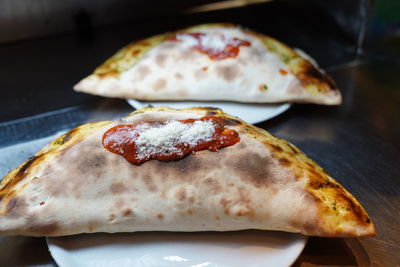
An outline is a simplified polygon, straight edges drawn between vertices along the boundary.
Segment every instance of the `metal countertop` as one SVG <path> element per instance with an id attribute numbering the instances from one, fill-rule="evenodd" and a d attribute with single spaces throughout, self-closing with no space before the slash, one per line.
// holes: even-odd
<path id="1" fill-rule="evenodd" d="M 363 62 L 356 64 L 341 66 L 328 72 L 335 79 L 344 96 L 344 104 L 338 107 L 321 106 L 308 104 L 295 104 L 285 113 L 269 121 L 256 125 L 267 130 L 278 137 L 289 140 L 317 162 L 360 201 L 376 224 L 378 233 L 376 237 L 363 239 L 339 239 L 311 238 L 295 266 L 400 266 L 400 144 L 398 140 L 400 136 L 400 66 L 383 62 Z M 0 123 L 0 147 L 49 135 L 85 122 L 118 117 L 129 112 L 131 108 L 122 100 L 108 100 L 97 98 L 91 103 L 52 112 L 24 119 Z M 0 266 L 14 266 L 53 265 L 43 238 L 17 237 L 5 237 L 0 240 Z"/>

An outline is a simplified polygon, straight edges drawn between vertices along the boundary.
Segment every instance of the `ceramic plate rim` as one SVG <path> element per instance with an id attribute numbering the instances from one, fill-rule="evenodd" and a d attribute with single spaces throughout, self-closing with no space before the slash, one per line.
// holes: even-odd
<path id="1" fill-rule="evenodd" d="M 136 234 L 143 235 L 143 234 L 152 236 L 158 233 L 169 235 L 174 235 L 178 236 L 178 240 L 183 234 L 184 236 L 199 235 L 197 236 L 209 235 L 213 233 L 222 234 L 231 234 L 236 232 L 257 231 L 271 238 L 281 237 L 286 240 L 285 248 L 276 252 L 275 256 L 278 254 L 279 259 L 284 259 L 284 264 L 279 267 L 289 267 L 295 262 L 302 252 L 308 240 L 308 237 L 300 234 L 275 231 L 249 230 L 243 230 L 245 231 L 221 232 L 194 232 L 190 233 L 176 232 L 147 232 L 125 233 L 115 233 L 117 235 L 128 238 Z M 46 237 L 46 242 L 52 257 L 59 267 L 68 267 L 77 266 L 76 263 L 80 266 L 88 266 L 78 262 L 73 252 L 74 248 L 69 250 L 62 247 L 59 247 L 57 243 L 63 242 L 66 238 L 67 240 L 77 238 L 77 243 L 81 239 L 99 238 L 110 235 L 112 239 L 112 234 L 102 233 L 96 233 L 92 234 L 82 234 L 73 236 L 55 237 Z M 249 264 L 252 266 L 264 266 L 269 262 L 253 262 L 250 260 Z M 199 244 L 196 244 L 192 246 L 194 249 L 198 248 Z M 157 249 L 157 246 L 151 243 L 150 248 L 153 246 Z M 109 267 L 109 265 L 100 264 L 103 267 Z M 112 245 L 117 247 L 120 242 Z M 109 248 L 107 249 L 111 250 L 114 248 Z M 250 258 L 253 256 L 249 254 Z M 100 237 L 96 237 L 97 234 Z"/>
<path id="2" fill-rule="evenodd" d="M 165 106 L 174 108 L 195 107 L 215 107 L 220 108 L 231 115 L 236 116 L 245 121 L 249 123 L 254 124 L 269 120 L 283 113 L 289 109 L 292 105 L 292 103 L 277 103 L 273 104 L 259 103 L 246 103 L 223 101 L 141 101 L 133 99 L 127 99 L 128 104 L 137 109 L 145 107 L 150 105 L 155 106 Z M 246 109 L 245 113 L 242 112 Z M 234 113 L 238 111 L 240 113 Z"/>

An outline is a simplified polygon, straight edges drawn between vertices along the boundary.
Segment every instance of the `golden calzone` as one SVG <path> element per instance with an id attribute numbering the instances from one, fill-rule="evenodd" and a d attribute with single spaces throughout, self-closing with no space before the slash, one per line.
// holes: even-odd
<path id="1" fill-rule="evenodd" d="M 203 24 L 172 32 L 153 36 L 143 40 L 133 42 L 120 50 L 96 69 L 94 73 L 85 78 L 73 87 L 76 91 L 109 97 L 125 98 L 143 100 L 169 100 L 226 101 L 264 103 L 289 102 L 306 102 L 331 105 L 337 105 L 341 103 L 341 95 L 331 78 L 318 68 L 312 59 L 298 50 L 294 50 L 282 43 L 268 36 L 261 34 L 230 24 Z"/>
<path id="2" fill-rule="evenodd" d="M 289 142 L 281 140 L 258 128 L 216 109 L 208 108 L 189 108 L 180 110 L 150 107 L 138 110 L 118 121 L 104 121 L 82 125 L 56 139 L 23 164 L 10 172 L 1 182 L 0 193 L 0 233 L 39 236 L 57 236 L 98 232 L 171 231 L 229 231 L 245 229 L 255 229 L 285 231 L 316 236 L 341 237 L 359 237 L 375 235 L 374 225 L 359 202 L 319 166 Z M 166 156 L 180 153 L 181 149 L 189 149 L 207 142 L 211 145 L 170 161 L 166 158 L 152 158 L 147 156 L 156 153 Z M 126 140 L 135 140 L 138 163 L 129 162 L 129 153 L 124 154 Z M 124 130 L 136 126 L 134 133 L 127 131 L 126 139 L 118 139 L 111 135 L 116 128 Z M 213 138 L 218 127 L 222 137 L 218 140 L 222 145 L 217 147 Z M 234 141 L 227 144 L 229 138 Z"/>

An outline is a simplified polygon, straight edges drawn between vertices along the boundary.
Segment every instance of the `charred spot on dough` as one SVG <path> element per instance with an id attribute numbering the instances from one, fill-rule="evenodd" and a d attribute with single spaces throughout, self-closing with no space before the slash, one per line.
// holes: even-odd
<path id="1" fill-rule="evenodd" d="M 3 197 L 12 191 L 12 188 L 21 181 L 28 175 L 29 171 L 30 168 L 36 164 L 42 159 L 43 153 L 42 155 L 36 156 L 31 157 L 30 159 L 21 166 L 14 177 L 6 184 L 0 189 L 0 193 L 1 197 Z"/>
<path id="2" fill-rule="evenodd" d="M 165 62 L 167 58 L 168 57 L 164 54 L 158 54 L 155 59 L 156 64 L 160 67 L 163 68 L 165 64 Z"/>
<path id="3" fill-rule="evenodd" d="M 338 206 L 342 206 L 342 208 L 344 208 L 358 220 L 360 224 L 368 224 L 372 223 L 368 216 L 361 206 L 362 205 L 357 205 L 354 201 L 349 195 L 345 193 L 343 189 L 339 187 L 337 190 L 338 192 L 336 197 L 335 200 Z"/>
<path id="4" fill-rule="evenodd" d="M 107 162 L 107 160 L 105 156 L 101 154 L 91 153 L 90 152 L 87 156 L 77 159 L 79 163 L 76 165 L 78 170 L 83 174 L 90 174 L 96 177 L 98 177 L 102 175 Z M 70 160 L 74 162 L 74 159 Z"/>
<path id="5" fill-rule="evenodd" d="M 242 208 L 243 209 L 239 209 L 235 214 L 235 215 L 240 217 L 242 216 L 246 216 L 250 215 L 250 214 L 249 210 Z"/>
<path id="6" fill-rule="evenodd" d="M 230 214 L 230 210 L 231 202 L 233 201 L 229 200 L 225 199 L 226 198 L 221 198 L 220 203 L 222 206 L 225 214 L 228 215 Z"/>
<path id="7" fill-rule="evenodd" d="M 172 170 L 177 173 L 180 174 L 181 177 L 185 177 L 185 179 L 191 179 L 191 177 L 183 176 L 181 175 L 184 174 L 188 174 L 188 173 L 192 174 L 205 168 L 203 164 L 202 166 L 202 161 L 195 155 L 190 155 L 178 161 L 164 162 L 162 162 L 160 170 L 165 169 L 166 171 L 170 171 Z"/>
<path id="8" fill-rule="evenodd" d="M 144 65 L 140 66 L 137 70 L 138 76 L 139 74 L 139 79 L 141 79 L 141 80 L 146 78 L 151 72 L 150 68 L 148 66 Z"/>
<path id="9" fill-rule="evenodd" d="M 97 73 L 96 75 L 101 79 L 109 77 L 118 77 L 119 73 L 115 70 L 109 70 L 109 71 L 102 73 Z"/>
<path id="10" fill-rule="evenodd" d="M 355 202 L 351 195 L 350 195 L 340 186 L 336 184 L 326 180 L 326 183 L 321 183 L 311 184 L 311 188 L 316 189 L 324 190 L 328 193 L 329 199 L 321 199 L 320 195 L 312 190 L 308 190 L 308 196 L 312 197 L 315 204 L 321 206 L 325 209 L 329 209 L 333 212 L 336 212 L 336 216 L 344 216 L 356 220 L 359 224 L 364 225 L 368 225 L 372 223 L 368 216 L 361 206 Z"/>
<path id="11" fill-rule="evenodd" d="M 140 52 L 141 54 L 141 50 L 135 49 L 133 51 L 132 49 L 131 55 L 133 56 L 137 56 Z"/>
<path id="12" fill-rule="evenodd" d="M 181 188 L 176 192 L 175 197 L 180 201 L 185 201 L 187 198 L 187 193 L 185 188 L 183 187 Z"/>
<path id="13" fill-rule="evenodd" d="M 153 184 L 149 186 L 148 189 L 150 192 L 157 192 L 158 189 L 156 185 Z"/>
<path id="14" fill-rule="evenodd" d="M 278 159 L 279 163 L 284 166 L 290 166 L 292 163 L 293 162 L 289 159 L 285 157 L 281 157 L 279 158 Z"/>
<path id="15" fill-rule="evenodd" d="M 18 200 L 18 198 L 16 197 L 12 198 L 8 201 L 6 208 L 6 210 L 7 214 L 12 212 L 12 210 L 16 207 Z"/>
<path id="16" fill-rule="evenodd" d="M 238 199 L 237 203 L 234 204 L 238 205 L 238 208 L 235 214 L 237 216 L 248 216 L 254 213 L 253 209 L 251 204 L 252 204 L 251 198 L 249 196 L 249 192 L 243 187 L 239 187 L 237 190 L 239 198 Z"/>
<path id="17" fill-rule="evenodd" d="M 232 215 L 230 214 L 237 216 L 246 216 L 250 215 L 254 212 L 253 211 L 248 204 L 244 203 L 240 198 L 236 201 L 232 200 L 228 200 L 224 198 L 221 198 L 220 203 L 226 215 Z"/>
<path id="18" fill-rule="evenodd" d="M 309 175 L 312 180 L 317 181 L 323 181 L 328 182 L 330 183 L 330 182 L 326 180 L 326 181 L 325 180 L 325 179 L 320 173 L 315 170 L 315 168 L 313 168 L 309 167 L 308 169 L 307 167 L 308 173 Z"/>
<path id="19" fill-rule="evenodd" d="M 312 168 L 316 167 L 313 165 L 315 164 L 313 164 L 310 162 L 306 162 L 306 166 L 307 165 Z"/>
<path id="20" fill-rule="evenodd" d="M 164 215 L 160 213 L 158 215 L 157 213 L 157 217 L 159 220 L 163 220 L 164 219 Z"/>
<path id="21" fill-rule="evenodd" d="M 267 157 L 261 157 L 258 153 L 248 152 L 238 157 L 232 161 L 229 161 L 230 167 L 240 176 L 242 180 L 252 183 L 258 187 L 261 186 L 267 186 L 274 182 L 272 179 L 273 175 L 271 175 L 271 159 Z"/>
<path id="22" fill-rule="evenodd" d="M 161 78 L 159 78 L 154 84 L 153 88 L 155 91 L 159 91 L 163 89 L 165 89 L 166 85 L 167 85 L 167 81 L 165 79 Z"/>
<path id="23" fill-rule="evenodd" d="M 332 90 L 336 87 L 334 82 L 328 75 L 324 74 L 321 72 L 309 62 L 305 61 L 301 66 L 301 70 L 298 76 L 298 77 L 304 86 L 305 83 L 305 85 L 311 82 L 316 84 L 320 87 L 327 88 L 323 91 L 327 91 Z M 326 83 L 327 87 L 323 85 Z"/>
<path id="24" fill-rule="evenodd" d="M 288 145 L 294 155 L 298 155 L 299 153 L 299 152 L 296 147 L 291 144 L 288 142 L 287 143 Z"/>
<path id="25" fill-rule="evenodd" d="M 124 209 L 123 214 L 124 217 L 128 217 L 133 215 L 133 210 L 129 208 L 125 208 L 127 209 Z"/>
<path id="26" fill-rule="evenodd" d="M 204 184 L 211 190 L 211 192 L 215 193 L 223 191 L 222 190 L 222 188 L 219 182 L 215 179 L 211 178 L 208 178 L 204 180 Z"/>
<path id="27" fill-rule="evenodd" d="M 158 178 L 162 173 L 161 181 L 175 180 L 186 183 L 195 182 L 206 177 L 205 170 L 211 168 L 216 168 L 220 165 L 217 159 L 216 161 L 216 157 L 220 158 L 223 157 L 223 149 L 218 152 L 210 152 L 205 150 L 196 152 L 196 154 L 190 155 L 182 159 L 175 161 L 164 162 L 156 160 L 151 161 L 144 163 L 152 170 L 150 174 L 155 174 Z"/>
<path id="28" fill-rule="evenodd" d="M 49 222 L 41 224 L 42 223 L 37 223 L 36 220 L 30 220 L 30 225 L 28 229 L 28 231 L 33 233 L 36 235 L 50 236 L 55 234 L 60 228 L 59 224 L 55 222 Z"/>
<path id="29" fill-rule="evenodd" d="M 230 82 L 235 79 L 238 75 L 239 73 L 239 69 L 238 67 L 234 65 L 229 65 L 231 66 L 218 66 L 216 69 L 217 75 L 223 79 L 229 82 Z"/>
<path id="30" fill-rule="evenodd" d="M 249 191 L 247 190 L 243 187 L 240 187 L 236 190 L 238 191 L 239 199 L 239 203 L 246 205 L 252 204 L 251 203 L 251 198 L 249 196 Z"/>
<path id="31" fill-rule="evenodd" d="M 273 144 L 271 144 L 269 145 L 273 153 L 274 152 L 278 152 L 278 153 L 283 151 L 283 150 L 279 145 Z"/>
<path id="32" fill-rule="evenodd" d="M 152 176 L 149 174 L 144 174 L 146 175 L 142 176 L 142 180 L 143 182 L 146 186 L 148 190 L 148 191 L 153 192 L 157 192 L 158 189 L 153 180 Z"/>
<path id="33" fill-rule="evenodd" d="M 110 190 L 113 195 L 120 195 L 122 193 L 127 191 L 127 188 L 125 184 L 121 182 L 116 182 L 110 185 Z"/>

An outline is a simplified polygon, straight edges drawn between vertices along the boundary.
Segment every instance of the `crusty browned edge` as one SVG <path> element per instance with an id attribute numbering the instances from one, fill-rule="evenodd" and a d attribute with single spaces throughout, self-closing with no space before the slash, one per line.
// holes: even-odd
<path id="1" fill-rule="evenodd" d="M 24 188 L 20 186 L 34 169 L 38 167 L 52 155 L 78 143 L 82 140 L 89 134 L 95 132 L 98 127 L 112 122 L 106 121 L 102 121 L 100 122 L 85 124 L 77 127 L 57 138 L 51 142 L 33 156 L 19 166 L 12 170 L 1 180 L 0 187 L 0 207 L 2 207 L 0 211 L 0 216 L 7 214 L 13 204 L 14 197 L 18 195 L 19 191 Z M 30 177 L 30 179 L 34 179 L 34 177 Z"/>
<path id="2" fill-rule="evenodd" d="M 376 231 L 373 223 L 361 205 L 355 198 L 313 161 L 297 148 L 285 140 L 281 140 L 273 136 L 267 132 L 243 121 L 236 117 L 225 114 L 221 109 L 200 107 L 196 108 L 188 108 L 179 110 L 163 107 L 147 107 L 136 111 L 129 115 L 139 114 L 151 111 L 156 112 L 188 112 L 197 113 L 201 115 L 211 115 L 221 117 L 225 119 L 228 125 L 231 125 L 245 132 L 250 137 L 264 144 L 266 148 L 270 150 L 274 158 L 278 160 L 279 164 L 289 169 L 297 179 L 303 179 L 305 182 L 305 188 L 314 199 L 318 209 L 319 217 L 324 218 L 329 217 L 329 221 L 321 220 L 319 228 L 323 230 L 314 235 L 336 237 L 353 237 L 358 236 L 365 237 L 375 235 Z M 80 142 L 89 134 L 94 133 L 100 127 L 112 123 L 108 121 L 86 124 L 73 129 L 67 133 L 56 139 L 18 167 L 5 176 L 0 185 L 0 202 L 3 202 L 1 206 L 0 216 L 4 216 L 7 212 L 15 204 L 13 200 L 23 186 L 17 186 L 21 183 L 28 177 L 31 172 L 53 153 L 57 153 Z M 354 221 L 357 227 L 368 229 L 358 234 L 354 232 L 346 232 L 338 230 L 337 232 L 330 231 L 329 225 L 341 222 L 343 220 Z M 309 234 L 313 235 L 312 229 L 309 229 Z M 31 180 L 36 177 L 30 177 Z M 324 233 L 323 229 L 327 229 Z"/>

